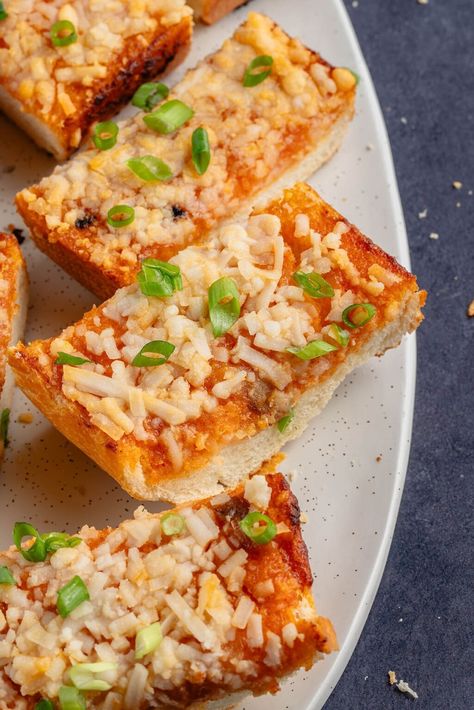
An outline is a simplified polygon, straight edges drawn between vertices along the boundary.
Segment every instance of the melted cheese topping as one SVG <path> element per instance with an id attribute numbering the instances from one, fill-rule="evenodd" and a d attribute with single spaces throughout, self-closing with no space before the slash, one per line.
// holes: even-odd
<path id="1" fill-rule="evenodd" d="M 330 77 L 332 69 L 295 39 L 290 38 L 264 16 L 251 12 L 247 21 L 223 47 L 204 61 L 175 87 L 170 98 L 178 98 L 194 109 L 195 115 L 187 124 L 171 135 L 161 135 L 145 126 L 142 112 L 121 124 L 116 146 L 108 151 L 87 150 L 56 170 L 38 186 L 19 194 L 28 204 L 28 211 L 45 218 L 48 232 L 53 230 L 55 240 L 71 240 L 69 246 L 82 257 L 105 269 L 113 269 L 120 286 L 130 283 L 142 257 L 152 255 L 166 258 L 197 238 L 215 222 L 237 210 L 241 202 L 275 180 L 307 154 L 328 134 L 336 119 L 351 103 L 353 95 L 341 91 Z M 135 176 L 125 164 L 128 159 L 145 155 L 157 156 L 170 166 L 174 177 L 169 183 L 144 182 Z M 197 126 L 204 126 L 208 132 L 212 154 L 210 166 L 204 176 L 198 176 L 191 161 L 191 134 Z M 249 63 L 262 52 L 273 56 L 274 62 L 271 76 L 253 89 L 242 86 L 242 78 Z M 130 226 L 116 230 L 106 224 L 107 211 L 116 204 L 126 204 L 135 208 L 135 220 Z M 87 216 L 86 229 L 80 222 Z"/>
<path id="2" fill-rule="evenodd" d="M 43 121 L 64 123 L 68 118 L 77 116 L 84 109 L 84 101 L 90 99 L 97 84 L 110 78 L 110 67 L 118 60 L 128 43 L 137 41 L 137 46 L 145 48 L 160 27 L 164 29 L 178 23 L 191 12 L 183 0 L 84 0 L 8 0 L 5 4 L 9 16 L 1 22 L 0 59 L 0 83 L 21 102 L 25 110 L 40 115 Z M 51 42 L 50 31 L 53 24 L 65 20 L 73 23 L 79 40 L 67 46 L 56 46 Z M 79 145 L 80 131 L 78 127 L 79 135 L 75 145 Z"/>
<path id="3" fill-rule="evenodd" d="M 40 696 L 56 701 L 61 685 L 72 685 L 68 670 L 75 664 L 105 662 L 112 668 L 94 677 L 109 684 L 109 691 L 87 694 L 88 707 L 129 710 L 167 706 L 188 707 L 195 685 L 200 699 L 204 685 L 210 695 L 252 687 L 258 677 L 259 687 L 274 684 L 276 678 L 300 665 L 297 653 L 313 656 L 318 637 L 315 631 L 317 619 L 304 576 L 299 578 L 279 553 L 280 534 L 271 542 L 256 549 L 242 533 L 236 534 L 239 520 L 254 508 L 243 494 L 221 497 L 176 511 L 185 521 L 183 532 L 171 538 L 163 533 L 159 515 L 151 515 L 139 507 L 134 519 L 101 533 L 86 526 L 79 534 L 83 541 L 78 547 L 58 550 L 44 563 L 27 563 L 15 548 L 0 554 L 0 564 L 7 565 L 18 585 L 0 585 L 0 707 L 28 710 Z M 87 587 L 91 599 L 82 603 L 64 620 L 56 611 L 58 591 L 77 574 Z M 159 621 L 163 639 L 156 649 L 138 661 L 134 655 L 136 633 Z M 268 500 L 265 508 L 278 524 L 278 509 L 268 510 L 273 487 L 280 492 L 281 476 L 260 477 L 254 488 L 260 488 L 260 497 Z M 279 574 L 279 591 L 264 599 L 254 600 L 256 586 L 268 584 L 268 571 Z M 278 502 L 283 519 L 288 520 L 288 509 Z M 297 640 L 301 641 L 299 651 L 292 651 Z M 299 536 L 299 530 L 292 530 L 291 537 Z"/>
<path id="4" fill-rule="evenodd" d="M 336 222 L 331 232 L 323 236 L 307 226 L 306 243 L 312 246 L 301 251 L 300 262 L 282 235 L 280 219 L 274 213 L 251 216 L 246 224 L 228 224 L 213 232 L 206 245 L 188 247 L 170 260 L 181 270 L 183 289 L 166 298 L 144 296 L 137 283 L 120 290 L 110 300 L 46 345 L 52 376 L 56 377 L 65 397 L 85 408 L 94 424 L 116 441 L 129 434 L 137 441 L 151 441 L 160 446 L 174 470 L 181 470 L 189 448 L 210 453 L 215 443 L 251 435 L 253 427 L 269 426 L 285 415 L 304 390 L 332 372 L 376 327 L 377 316 L 369 325 L 351 332 L 349 345 L 314 360 L 303 361 L 287 351 L 291 347 L 301 348 L 312 340 L 325 340 L 332 344 L 330 325 L 341 321 L 343 309 L 357 302 L 365 302 L 374 285 L 378 293 L 385 291 L 384 283 L 362 277 L 341 246 L 341 238 L 350 230 L 343 221 Z M 208 288 L 221 277 L 230 277 L 239 289 L 240 317 L 224 337 L 214 338 L 208 314 Z M 297 270 L 323 272 L 334 288 L 333 298 L 311 298 L 292 280 L 292 273 Z M 166 363 L 155 367 L 134 367 L 131 362 L 144 345 L 155 340 L 169 341 L 176 347 Z M 82 366 L 52 367 L 58 352 L 66 352 L 93 361 Z M 230 419 L 228 406 L 241 407 L 229 434 L 223 430 Z M 301 232 L 304 215 L 296 215 L 295 236 Z M 210 415 L 218 416 L 221 409 L 226 422 L 211 424 Z M 202 421 L 202 427 L 188 433 L 185 425 Z M 399 277 L 377 270 L 386 279 Z"/>

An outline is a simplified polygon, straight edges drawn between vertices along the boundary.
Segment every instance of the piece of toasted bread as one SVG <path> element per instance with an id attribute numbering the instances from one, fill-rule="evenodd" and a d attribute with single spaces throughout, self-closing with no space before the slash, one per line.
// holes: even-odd
<path id="1" fill-rule="evenodd" d="M 86 150 L 36 185 L 17 194 L 17 206 L 38 246 L 79 281 L 103 299 L 112 295 L 116 289 L 132 282 L 144 257 L 167 259 L 188 244 L 204 239 L 210 228 L 236 212 L 248 212 L 258 193 L 271 189 L 274 195 L 295 179 L 304 179 L 332 155 L 340 143 L 354 110 L 355 79 L 347 69 L 334 75 L 347 74 L 349 83 L 340 88 L 332 78 L 333 70 L 320 56 L 289 37 L 267 17 L 251 12 L 248 19 L 220 49 L 197 66 L 174 89 L 170 98 L 182 100 L 195 111 L 194 117 L 177 131 L 168 135 L 159 134 L 145 125 L 143 112 L 121 124 L 116 146 L 106 151 Z M 174 177 L 167 182 L 144 182 L 126 166 L 127 159 L 145 155 L 159 156 L 172 170 Z M 212 152 L 210 166 L 201 177 L 197 174 L 191 159 L 191 136 L 196 127 L 207 128 Z M 256 56 L 268 52 L 273 56 L 272 74 L 255 87 L 244 87 L 242 81 L 246 67 Z M 127 226 L 118 228 L 108 225 L 107 214 L 112 207 L 124 204 L 135 209 L 135 220 Z"/>
<path id="2" fill-rule="evenodd" d="M 204 245 L 188 247 L 171 260 L 181 271 L 183 289 L 166 298 L 144 296 L 138 283 L 125 288 L 54 339 L 19 346 L 11 352 L 10 361 L 20 387 L 57 428 L 115 478 L 132 496 L 142 499 L 164 499 L 178 502 L 217 493 L 224 486 L 232 486 L 303 431 L 310 418 L 319 412 L 347 373 L 370 357 L 398 344 L 403 335 L 418 326 L 426 293 L 418 290 L 416 279 L 345 220 L 307 185 L 299 184 L 243 222 L 219 227 Z M 223 337 L 214 338 L 209 319 L 207 287 L 223 276 L 234 280 L 240 297 L 240 318 Z M 170 342 L 176 347 L 166 363 L 156 367 L 133 367 L 132 360 L 146 343 L 157 340 Z M 318 273 L 328 282 L 319 297 L 308 296 L 291 275 L 298 271 Z M 370 303 L 369 310 L 359 309 L 359 315 L 374 315 L 360 328 L 343 323 L 343 310 L 356 303 Z M 303 360 L 287 350 L 320 340 L 315 359 Z M 79 366 L 54 364 L 60 351 L 92 361 Z M 293 410 L 293 421 L 282 432 L 275 424 Z"/>
<path id="3" fill-rule="evenodd" d="M 191 9 L 181 0 L 166 0 L 165 4 L 152 0 L 116 0 L 112 6 L 108 0 L 61 2 L 53 4 L 47 0 L 14 1 L 7 3 L 8 16 L 2 22 L 2 36 L 0 44 L 0 109 L 29 134 L 37 144 L 53 154 L 59 160 L 64 160 L 78 147 L 95 121 L 110 117 L 130 100 L 138 86 L 181 62 L 189 51 L 192 29 Z M 58 21 L 72 22 L 78 39 L 68 46 L 55 46 L 51 37 L 51 27 Z"/>
<path id="4" fill-rule="evenodd" d="M 41 698 L 57 702 L 60 686 L 72 686 L 71 668 L 82 663 L 112 663 L 104 672 L 92 676 L 106 682 L 102 692 L 87 693 L 87 707 L 101 709 L 144 710 L 153 707 L 196 708 L 217 707 L 211 702 L 226 698 L 228 708 L 236 695 L 276 693 L 281 679 L 301 667 L 309 669 L 316 660 L 338 648 L 331 622 L 317 615 L 311 591 L 312 578 L 307 551 L 301 535 L 299 505 L 281 474 L 257 475 L 233 491 L 158 515 L 149 514 L 142 508 L 135 513 L 135 519 L 101 531 L 86 526 L 78 533 L 82 542 L 76 547 L 59 549 L 43 562 L 29 563 L 14 546 L 0 555 L 0 565 L 7 568 L 17 585 L 0 584 L 1 631 L 0 707 L 31 710 Z M 63 619 L 56 607 L 59 590 L 77 574 L 91 596 Z M 270 517 L 269 542 L 255 543 L 239 525 L 251 511 Z M 140 630 L 160 623 L 162 642 L 156 642 L 146 655 L 137 654 Z M 262 534 L 250 527 L 250 534 Z M 169 534 L 174 523 L 176 534 Z"/>
<path id="5" fill-rule="evenodd" d="M 22 336 L 27 312 L 27 277 L 25 264 L 17 240 L 13 235 L 0 233 L 0 459 L 2 458 L 8 438 L 8 423 L 13 391 L 14 380 L 11 371 L 7 364 L 7 348 L 17 343 Z"/>
<path id="6" fill-rule="evenodd" d="M 213 24 L 238 7 L 249 1 L 247 0 L 188 0 L 188 4 L 193 8 L 195 19 L 203 22 L 207 24 Z"/>

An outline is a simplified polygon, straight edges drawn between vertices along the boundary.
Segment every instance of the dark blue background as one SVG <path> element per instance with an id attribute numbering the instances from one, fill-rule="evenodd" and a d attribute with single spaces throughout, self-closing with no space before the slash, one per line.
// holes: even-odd
<path id="1" fill-rule="evenodd" d="M 375 83 L 390 137 L 408 231 L 413 270 L 429 293 L 424 322 L 418 332 L 418 377 L 411 458 L 399 518 L 383 580 L 361 639 L 343 677 L 325 706 L 325 710 L 382 710 L 402 707 L 413 702 L 418 710 L 460 710 L 474 708 L 473 599 L 472 546 L 474 443 L 474 319 L 466 316 L 467 305 L 474 299 L 474 196 L 468 192 L 474 190 L 474 0 L 429 0 L 429 5 L 421 5 L 415 0 L 360 0 L 355 8 L 351 0 L 345 1 Z M 420 698 L 414 702 L 387 684 L 387 670 L 394 670 L 418 692 Z M 454 179 L 463 182 L 461 191 L 452 188 Z M 425 208 L 429 209 L 425 220 L 417 216 Z M 431 231 L 439 234 L 439 240 L 429 239 Z"/>

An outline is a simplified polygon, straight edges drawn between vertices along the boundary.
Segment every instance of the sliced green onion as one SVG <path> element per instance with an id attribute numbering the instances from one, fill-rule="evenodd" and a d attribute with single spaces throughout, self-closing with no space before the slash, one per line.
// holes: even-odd
<path id="1" fill-rule="evenodd" d="M 240 310 L 239 293 L 234 280 L 228 277 L 223 277 L 212 283 L 208 290 L 209 314 L 214 336 L 219 337 L 226 333 L 238 319 L 240 314 Z"/>
<path id="2" fill-rule="evenodd" d="M 8 437 L 8 432 L 10 416 L 10 408 L 6 408 L 2 410 L 0 417 L 0 440 L 3 442 L 3 446 L 6 448 L 9 442 Z"/>
<path id="3" fill-rule="evenodd" d="M 70 548 L 75 547 L 81 543 L 81 538 L 68 535 L 67 533 L 55 532 L 48 533 L 41 535 L 30 523 L 17 522 L 14 527 L 13 536 L 14 542 L 17 548 L 21 553 L 23 557 L 29 561 L 37 562 L 44 561 L 48 553 L 54 552 L 61 548 Z M 32 546 L 26 548 L 22 546 L 22 538 L 30 535 L 36 539 Z"/>
<path id="4" fill-rule="evenodd" d="M 62 548 L 72 548 L 77 546 L 82 542 L 81 538 L 68 535 L 69 534 L 58 532 L 52 532 L 41 535 L 41 538 L 45 544 L 47 554 L 51 552 L 52 553 Z"/>
<path id="5" fill-rule="evenodd" d="M 85 697 L 83 695 L 77 688 L 68 686 L 61 686 L 59 690 L 59 694 L 60 710 L 86 710 L 87 706 Z"/>
<path id="6" fill-rule="evenodd" d="M 124 227 L 129 225 L 134 222 L 135 216 L 135 212 L 133 208 L 127 205 L 116 205 L 109 210 L 107 214 L 107 221 L 109 225 L 113 227 L 118 228 Z"/>
<path id="7" fill-rule="evenodd" d="M 30 524 L 25 522 L 16 522 L 14 526 L 13 535 L 13 540 L 17 549 L 27 561 L 34 562 L 40 562 L 45 560 L 47 555 L 46 546 L 38 531 Z M 30 546 L 26 548 L 22 547 L 22 542 L 23 538 L 29 536 L 34 537 L 34 543 Z"/>
<path id="8" fill-rule="evenodd" d="M 282 433 L 286 430 L 292 421 L 294 417 L 294 412 L 291 408 L 287 415 L 283 416 L 279 421 L 278 419 L 277 426 L 278 430 Z"/>
<path id="9" fill-rule="evenodd" d="M 173 175 L 173 174 L 169 166 L 160 159 L 150 155 L 148 155 L 138 158 L 132 158 L 126 161 L 126 164 L 131 171 L 138 177 L 143 180 L 148 182 L 153 181 L 165 181 L 170 179 Z"/>
<path id="10" fill-rule="evenodd" d="M 162 134 L 168 134 L 174 132 L 193 117 L 195 111 L 179 100 L 173 99 L 160 106 L 157 110 L 143 117 L 144 121 L 148 127 Z"/>
<path id="11" fill-rule="evenodd" d="M 269 517 L 257 511 L 248 513 L 240 522 L 239 525 L 244 534 L 257 544 L 265 544 L 271 541 L 277 533 L 277 529 L 273 520 Z"/>
<path id="12" fill-rule="evenodd" d="M 78 37 L 74 24 L 67 20 L 62 20 L 53 24 L 50 31 L 51 40 L 53 45 L 61 47 L 63 46 L 67 46 L 76 42 Z"/>
<path id="13" fill-rule="evenodd" d="M 268 55 L 260 55 L 252 60 L 245 71 L 243 79 L 243 86 L 248 87 L 252 87 L 257 85 L 264 81 L 271 73 L 271 68 L 273 64 L 273 58 Z M 254 70 L 262 68 L 263 67 L 270 67 L 269 69 L 255 72 Z"/>
<path id="14" fill-rule="evenodd" d="M 316 340 L 308 342 L 305 346 L 300 348 L 294 347 L 287 348 L 287 352 L 291 353 L 303 360 L 310 360 L 327 354 L 338 349 L 337 346 L 333 345 L 322 340 Z"/>
<path id="15" fill-rule="evenodd" d="M 169 89 L 165 84 L 158 82 L 149 82 L 143 84 L 138 88 L 133 97 L 131 103 L 135 106 L 145 111 L 150 111 L 159 103 L 169 95 Z"/>
<path id="16" fill-rule="evenodd" d="M 69 671 L 69 677 L 75 687 L 81 690 L 92 691 L 106 691 L 111 689 L 112 685 L 103 679 L 95 678 L 95 675 L 109 671 L 115 670 L 119 667 L 117 663 L 103 662 L 97 662 L 95 663 L 83 663 L 75 664 Z"/>
<path id="17" fill-rule="evenodd" d="M 72 355 L 68 353 L 62 352 L 58 352 L 57 357 L 54 364 L 59 365 L 67 365 L 76 366 L 91 362 L 91 360 L 77 356 Z"/>
<path id="18" fill-rule="evenodd" d="M 180 534 L 184 530 L 185 526 L 185 521 L 184 517 L 178 514 L 172 513 L 168 513 L 163 516 L 160 521 L 161 527 L 164 534 L 168 536 L 172 536 Z"/>
<path id="19" fill-rule="evenodd" d="M 205 128 L 201 127 L 195 129 L 192 135 L 192 160 L 198 174 L 203 175 L 206 171 L 209 165 L 211 157 L 211 154 L 208 134 Z"/>
<path id="20" fill-rule="evenodd" d="M 3 3 L 2 0 L 0 0 L 0 20 L 3 20 L 7 18 L 8 16 L 8 12 L 6 11 Z"/>
<path id="21" fill-rule="evenodd" d="M 135 645 L 135 659 L 140 660 L 146 655 L 154 651 L 159 646 L 163 638 L 160 622 L 156 622 L 141 630 L 137 633 Z"/>
<path id="22" fill-rule="evenodd" d="M 175 350 L 175 346 L 171 343 L 166 341 L 156 340 L 157 341 L 152 341 L 143 346 L 134 358 L 132 362 L 132 366 L 139 367 L 149 367 L 158 366 L 164 364 Z M 147 353 L 158 353 L 164 356 L 162 357 L 150 357 L 145 354 Z"/>
<path id="23" fill-rule="evenodd" d="M 152 258 L 148 258 L 142 261 L 141 270 L 137 275 L 137 279 L 142 293 L 148 296 L 167 297 L 171 296 L 174 292 L 183 288 L 181 273 L 179 266 Z"/>
<path id="24" fill-rule="evenodd" d="M 88 590 L 81 577 L 76 575 L 63 587 L 59 590 L 57 598 L 57 609 L 62 618 L 65 618 L 81 604 L 85 601 L 91 599 Z"/>
<path id="25" fill-rule="evenodd" d="M 35 704 L 34 709 L 35 710 L 55 710 L 55 706 L 52 701 L 51 701 L 47 699 L 42 699 L 37 703 Z"/>
<path id="26" fill-rule="evenodd" d="M 107 150 L 111 148 L 116 144 L 119 131 L 118 125 L 112 121 L 105 121 L 96 124 L 94 128 L 94 133 L 92 137 L 94 143 L 97 148 L 101 150 Z"/>
<path id="27" fill-rule="evenodd" d="M 0 585 L 16 585 L 16 581 L 13 576 L 9 569 L 5 566 L 0 566 Z"/>
<path id="28" fill-rule="evenodd" d="M 344 329 L 335 323 L 333 323 L 328 327 L 327 335 L 338 343 L 342 347 L 346 347 L 349 342 L 350 338 L 350 334 Z"/>
<path id="29" fill-rule="evenodd" d="M 366 325 L 374 316 L 376 312 L 376 307 L 369 303 L 361 303 L 357 304 L 354 304 L 343 310 L 342 317 L 343 322 L 349 327 L 353 329 Z"/>
<path id="30" fill-rule="evenodd" d="M 300 271 L 298 271 L 293 274 L 293 280 L 310 296 L 314 298 L 319 298 L 334 297 L 334 289 L 323 277 L 315 272 L 307 273 Z"/>

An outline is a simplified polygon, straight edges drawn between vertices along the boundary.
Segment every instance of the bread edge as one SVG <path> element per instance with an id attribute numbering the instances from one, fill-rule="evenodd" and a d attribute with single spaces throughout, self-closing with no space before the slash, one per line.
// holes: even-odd
<path id="1" fill-rule="evenodd" d="M 17 247 L 20 258 L 16 278 L 15 291 L 16 309 L 11 324 L 10 347 L 14 345 L 19 341 L 23 334 L 26 322 L 28 306 L 28 276 L 24 259 L 20 249 Z M 13 373 L 7 361 L 5 372 L 5 379 L 0 385 L 0 413 L 5 409 L 10 409 L 12 404 L 15 381 Z M 0 462 L 4 453 L 4 444 L 0 438 Z"/>

